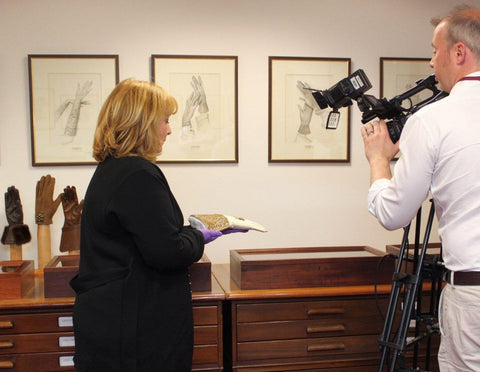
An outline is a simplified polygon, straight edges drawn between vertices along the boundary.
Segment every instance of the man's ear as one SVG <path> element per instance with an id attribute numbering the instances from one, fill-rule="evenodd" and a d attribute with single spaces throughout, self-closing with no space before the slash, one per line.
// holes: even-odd
<path id="1" fill-rule="evenodd" d="M 454 47 L 455 58 L 457 65 L 460 65 L 464 63 L 468 52 L 466 45 L 462 42 L 459 42 L 455 44 Z"/>

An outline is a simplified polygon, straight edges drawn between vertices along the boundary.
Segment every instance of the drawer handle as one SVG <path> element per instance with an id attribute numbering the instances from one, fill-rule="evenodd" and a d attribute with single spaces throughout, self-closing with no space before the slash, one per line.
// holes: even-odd
<path id="1" fill-rule="evenodd" d="M 0 361 L 0 369 L 10 369 L 14 368 L 15 365 L 13 361 L 3 360 L 5 361 Z"/>
<path id="2" fill-rule="evenodd" d="M 14 325 L 12 321 L 0 321 L 0 329 L 12 329 Z"/>
<path id="3" fill-rule="evenodd" d="M 317 333 L 334 332 L 340 332 L 345 331 L 345 326 L 342 324 L 337 324 L 337 325 L 317 326 L 308 326 L 306 329 L 307 334 Z"/>
<path id="4" fill-rule="evenodd" d="M 307 351 L 310 352 L 325 351 L 340 350 L 344 350 L 346 346 L 342 343 L 325 343 L 327 344 L 308 345 L 307 347 Z"/>
<path id="5" fill-rule="evenodd" d="M 6 341 L 0 341 L 0 349 L 2 349 L 13 348 L 14 346 L 14 345 L 13 341 L 8 340 Z"/>
<path id="6" fill-rule="evenodd" d="M 307 314 L 308 316 L 321 315 L 333 315 L 344 314 L 344 309 L 342 308 L 311 308 L 313 309 L 308 309 Z"/>

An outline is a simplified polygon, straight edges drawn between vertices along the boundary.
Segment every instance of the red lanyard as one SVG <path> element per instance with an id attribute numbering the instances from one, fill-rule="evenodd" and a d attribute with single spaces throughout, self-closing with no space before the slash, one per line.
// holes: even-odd
<path id="1" fill-rule="evenodd" d="M 458 81 L 471 80 L 476 80 L 480 81 L 480 76 L 467 76 L 462 78 Z"/>

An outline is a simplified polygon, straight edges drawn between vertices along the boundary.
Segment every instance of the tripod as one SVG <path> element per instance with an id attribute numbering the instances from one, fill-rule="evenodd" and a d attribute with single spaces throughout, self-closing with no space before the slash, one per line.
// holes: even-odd
<path id="1" fill-rule="evenodd" d="M 439 259 L 425 260 L 427 248 L 434 216 L 434 205 L 432 200 L 422 246 L 420 248 L 421 207 L 416 215 L 416 225 L 414 251 L 413 259 L 405 252 L 408 245 L 408 238 L 411 223 L 405 228 L 394 274 L 392 280 L 392 287 L 383 329 L 379 339 L 379 348 L 383 352 L 378 372 L 383 372 L 386 365 L 388 372 L 423 371 L 417 368 L 418 350 L 418 343 L 427 337 L 426 368 L 429 368 L 431 341 L 430 336 L 438 331 L 437 315 L 438 305 L 438 296 L 440 292 L 443 272 L 443 265 Z M 423 281 L 426 277 L 431 279 L 430 300 L 430 310 L 424 314 L 421 309 L 423 290 Z M 400 312 L 401 317 L 395 336 L 392 336 L 392 331 L 396 323 L 402 287 L 404 291 L 403 307 Z M 413 346 L 413 368 L 406 367 L 406 350 Z M 409 329 L 411 319 L 415 319 L 415 337 L 407 339 L 407 333 Z M 427 330 L 421 336 L 419 333 L 421 323 L 425 324 Z M 413 262 L 413 267 L 410 273 L 407 269 L 407 262 Z"/>

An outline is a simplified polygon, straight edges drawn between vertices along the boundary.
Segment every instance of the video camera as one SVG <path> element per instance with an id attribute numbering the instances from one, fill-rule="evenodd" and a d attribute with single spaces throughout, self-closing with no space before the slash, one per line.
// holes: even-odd
<path id="1" fill-rule="evenodd" d="M 449 94 L 438 89 L 437 90 L 435 77 L 433 74 L 423 79 L 418 80 L 415 86 L 389 100 L 385 98 L 379 99 L 371 95 L 364 94 L 372 85 L 363 70 L 359 69 L 330 88 L 324 91 L 312 89 L 312 95 L 321 109 L 329 107 L 333 109 L 330 113 L 327 122 L 327 129 L 336 129 L 339 119 L 340 114 L 337 109 L 352 105 L 352 100 L 356 101 L 359 108 L 362 113 L 362 123 L 364 124 L 377 117 L 381 119 L 392 119 L 386 122 L 390 137 L 394 144 L 399 140 L 401 132 L 405 123 L 410 116 L 421 108 L 448 95 Z M 411 97 L 423 91 L 424 90 L 430 90 L 432 95 L 413 106 Z M 403 105 L 404 100 L 408 102 L 410 106 L 404 107 Z"/>

